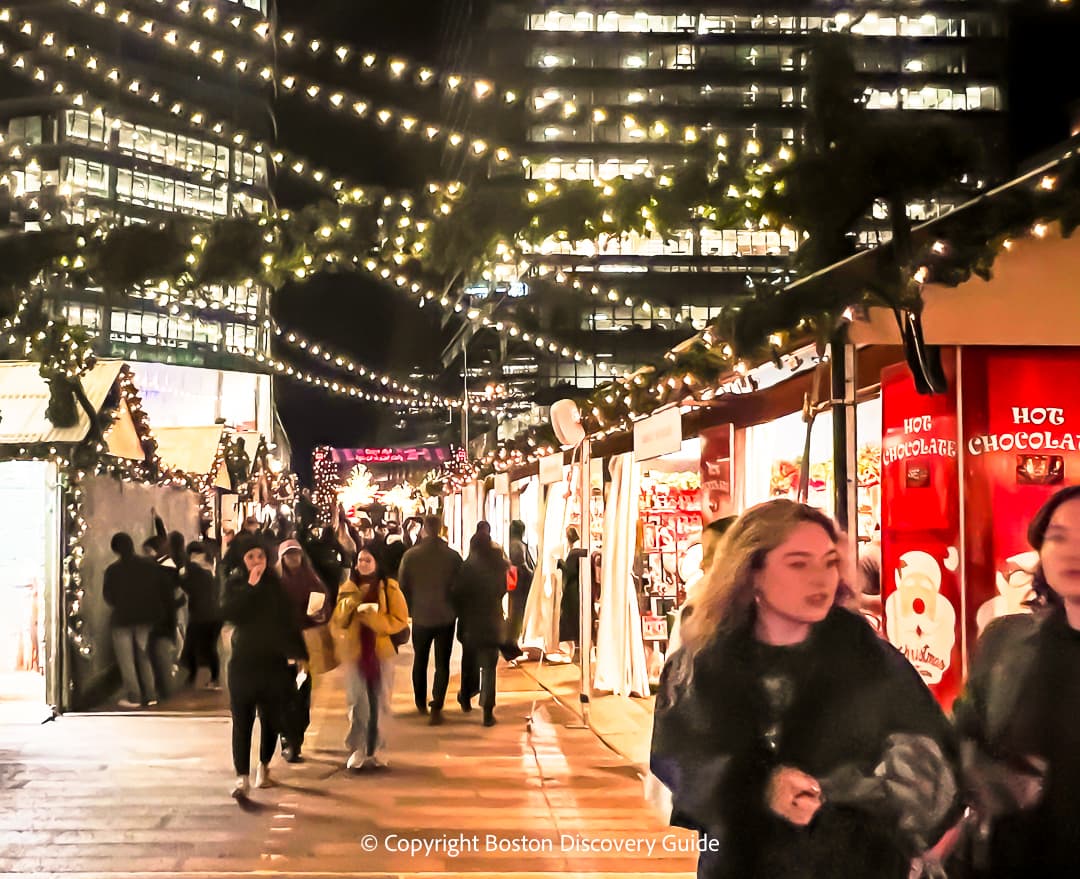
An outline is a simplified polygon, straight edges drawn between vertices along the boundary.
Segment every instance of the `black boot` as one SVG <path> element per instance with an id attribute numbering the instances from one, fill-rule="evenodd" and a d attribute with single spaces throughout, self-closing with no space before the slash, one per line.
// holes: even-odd
<path id="1" fill-rule="evenodd" d="M 471 697 L 467 697 L 464 693 L 459 693 L 457 699 L 462 711 L 467 713 L 472 710 Z"/>
<path id="2" fill-rule="evenodd" d="M 496 722 L 493 711 L 493 709 L 484 708 L 483 726 L 488 727 L 494 726 Z"/>

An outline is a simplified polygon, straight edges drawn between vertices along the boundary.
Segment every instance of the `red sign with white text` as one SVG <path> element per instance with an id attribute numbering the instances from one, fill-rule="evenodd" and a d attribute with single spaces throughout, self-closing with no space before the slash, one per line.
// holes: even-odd
<path id="1" fill-rule="evenodd" d="M 955 379 L 950 375 L 949 392 L 933 396 L 919 395 L 908 367 L 904 363 L 882 370 L 882 594 L 886 633 L 890 640 L 911 662 L 946 709 L 957 696 L 962 683 L 961 586 L 960 582 L 959 449 Z"/>
<path id="2" fill-rule="evenodd" d="M 1027 528 L 1035 513 L 1048 497 L 1065 485 L 1080 483 L 1080 382 L 1073 380 L 1080 368 L 1080 348 L 965 348 L 962 354 L 966 529 L 967 563 L 966 568 L 968 624 L 973 637 L 997 616 L 1025 612 L 1038 557 L 1027 542 Z"/>

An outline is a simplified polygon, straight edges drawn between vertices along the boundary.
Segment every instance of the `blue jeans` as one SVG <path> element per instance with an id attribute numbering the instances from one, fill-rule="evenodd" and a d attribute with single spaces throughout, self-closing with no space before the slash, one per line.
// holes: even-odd
<path id="1" fill-rule="evenodd" d="M 153 665 L 150 658 L 149 647 L 152 627 L 149 623 L 130 626 L 113 626 L 112 636 L 115 655 L 120 670 L 127 699 L 136 703 L 144 703 L 157 700 Z"/>
<path id="2" fill-rule="evenodd" d="M 367 756 L 372 756 L 386 748 L 386 731 L 391 715 L 391 698 L 395 662 L 393 658 L 380 660 L 380 674 L 378 683 L 372 686 L 363 676 L 356 661 L 344 663 L 344 677 L 349 724 L 346 744 L 350 751 L 360 751 Z"/>

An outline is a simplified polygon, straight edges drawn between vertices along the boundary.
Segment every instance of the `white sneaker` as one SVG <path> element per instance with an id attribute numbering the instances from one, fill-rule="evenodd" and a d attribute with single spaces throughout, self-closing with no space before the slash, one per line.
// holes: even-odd
<path id="1" fill-rule="evenodd" d="M 367 767 L 374 769 L 385 769 L 389 768 L 389 761 L 382 759 L 377 756 L 372 756 L 367 759 L 366 763 Z"/>
<path id="2" fill-rule="evenodd" d="M 259 763 L 256 769 L 254 787 L 261 789 L 272 787 L 275 783 L 270 774 L 268 765 L 265 763 Z"/>
<path id="3" fill-rule="evenodd" d="M 364 768 L 367 762 L 367 758 L 362 751 L 356 750 L 351 753 L 347 761 L 346 768 L 350 770 L 359 770 Z"/>
<path id="4" fill-rule="evenodd" d="M 141 707 L 139 702 L 125 698 L 119 700 L 117 704 L 119 708 L 130 709 L 137 708 Z"/>
<path id="5" fill-rule="evenodd" d="M 247 776 L 238 776 L 231 791 L 231 796 L 238 800 L 247 799 L 249 794 L 250 788 L 249 781 Z"/>

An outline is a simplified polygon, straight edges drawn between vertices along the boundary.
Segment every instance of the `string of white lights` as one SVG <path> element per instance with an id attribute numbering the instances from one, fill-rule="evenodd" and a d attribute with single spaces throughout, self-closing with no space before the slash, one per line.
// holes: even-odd
<path id="1" fill-rule="evenodd" d="M 590 366 L 595 365 L 599 372 L 609 372 L 610 368 L 605 362 L 594 360 L 593 356 L 541 334 L 521 329 L 516 323 L 509 319 L 496 320 L 478 312 L 466 314 L 470 320 L 478 320 L 481 326 L 495 331 L 507 337 L 532 345 L 537 349 L 550 355 L 560 356 Z M 352 257 L 353 264 L 364 269 L 373 277 L 385 284 L 407 292 L 413 296 L 419 308 L 423 308 L 429 303 L 436 303 L 445 309 L 452 305 L 450 297 L 407 275 L 401 267 L 385 260 L 371 257 L 362 260 L 358 257 Z"/>
<path id="2" fill-rule="evenodd" d="M 355 69 L 367 74 L 383 75 L 390 82 L 411 82 L 425 90 L 440 85 L 450 92 L 465 95 L 478 102 L 485 102 L 497 97 L 506 104 L 513 105 L 520 100 L 519 92 L 497 86 L 490 78 L 462 73 L 441 71 L 433 66 L 414 61 L 399 53 L 390 53 L 363 48 L 336 40 L 331 41 L 312 34 L 305 35 L 296 28 L 280 28 L 276 34 L 272 23 L 256 10 L 240 8 L 226 12 L 213 2 L 185 0 L 138 0 L 144 6 L 154 5 L 179 16 L 218 26 L 226 33 L 248 39 L 255 45 L 268 46 L 272 44 L 287 52 L 305 52 L 315 59 L 331 58 L 339 66 L 355 65 Z M 68 0 L 74 5 L 92 5 L 101 0 Z"/>
<path id="3" fill-rule="evenodd" d="M 368 203 L 376 193 L 374 188 L 359 184 L 340 176 L 336 177 L 299 154 L 257 138 L 223 120 L 216 119 L 206 109 L 168 98 L 166 93 L 142 76 L 129 74 L 92 49 L 61 44 L 54 33 L 41 23 L 25 16 L 14 24 L 11 11 L 0 9 L 0 23 L 15 27 L 22 36 L 35 42 L 37 49 L 53 57 L 65 67 L 71 67 L 91 76 L 160 112 L 166 112 L 189 126 L 270 159 L 278 168 L 327 192 L 341 202 Z M 0 55 L 14 71 L 43 86 L 51 86 L 54 95 L 65 95 L 73 106 L 90 108 L 94 115 L 104 118 L 104 105 L 73 86 L 47 64 L 36 61 L 29 52 L 17 52 L 0 42 Z M 429 193 L 442 190 L 443 184 L 431 181 L 425 186 Z"/>
<path id="4" fill-rule="evenodd" d="M 446 405 L 453 405 L 453 398 L 444 397 L 426 392 L 393 378 L 388 374 L 380 372 L 357 362 L 349 356 L 334 350 L 323 343 L 313 340 L 294 330 L 286 330 L 274 322 L 272 326 L 272 331 L 282 344 L 307 352 L 310 356 L 315 357 L 366 380 L 405 394 Z"/>
<path id="5" fill-rule="evenodd" d="M 174 51 L 184 57 L 197 59 L 219 69 L 228 69 L 238 76 L 263 85 L 273 82 L 285 93 L 303 96 L 311 103 L 338 117 L 370 120 L 387 129 L 395 128 L 399 133 L 421 137 L 430 142 L 443 141 L 452 148 L 465 148 L 468 156 L 478 159 L 491 155 L 501 164 L 513 159 L 513 151 L 506 145 L 492 147 L 484 138 L 421 119 L 417 114 L 377 102 L 371 98 L 344 88 L 333 87 L 291 71 L 281 71 L 276 64 L 262 63 L 258 57 L 234 51 L 227 46 L 211 43 L 190 32 L 153 19 L 140 16 L 128 7 L 116 2 L 80 0 L 68 0 L 71 4 L 90 14 L 110 21 L 153 45 Z"/>

